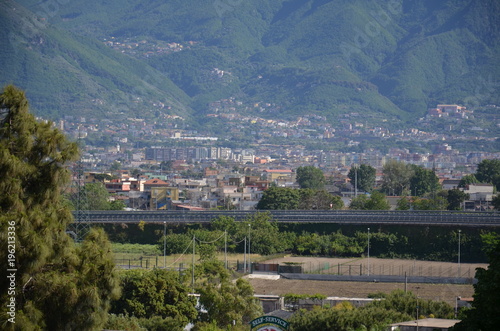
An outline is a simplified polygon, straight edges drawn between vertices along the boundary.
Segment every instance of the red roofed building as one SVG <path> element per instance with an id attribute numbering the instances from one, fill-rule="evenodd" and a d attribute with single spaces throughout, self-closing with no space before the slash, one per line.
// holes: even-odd
<path id="1" fill-rule="evenodd" d="M 157 178 L 152 178 L 154 179 L 150 179 L 145 182 L 144 183 L 144 191 L 152 191 L 150 190 L 154 187 L 170 187 L 171 185 L 167 182 Z"/>

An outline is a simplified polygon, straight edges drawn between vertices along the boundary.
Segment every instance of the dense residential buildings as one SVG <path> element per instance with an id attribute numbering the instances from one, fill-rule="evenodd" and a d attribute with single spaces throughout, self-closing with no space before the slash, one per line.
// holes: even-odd
<path id="1" fill-rule="evenodd" d="M 294 188 L 299 188 L 296 178 L 296 167 L 310 164 L 310 160 L 314 159 L 323 171 L 327 183 L 326 190 L 332 194 L 340 196 L 347 207 L 354 195 L 355 191 L 347 175 L 352 165 L 369 164 L 376 168 L 375 187 L 381 188 L 383 179 L 382 166 L 390 159 L 398 159 L 407 163 L 429 165 L 428 158 L 440 160 L 435 154 L 422 159 L 393 151 L 392 155 L 365 154 L 339 154 L 330 159 L 323 160 L 320 153 L 318 158 L 306 153 L 293 164 L 271 159 L 269 163 L 243 163 L 239 160 L 203 160 L 186 163 L 186 160 L 175 160 L 168 169 L 161 168 L 162 161 L 153 160 L 153 163 L 141 163 L 150 169 L 148 171 L 137 168 L 104 172 L 85 172 L 85 183 L 102 182 L 113 198 L 124 201 L 129 209 L 157 210 L 176 209 L 212 209 L 217 208 L 247 210 L 253 210 L 261 198 L 265 190 L 272 186 Z M 433 168 L 440 181 L 442 190 L 460 189 L 468 195 L 462 206 L 465 210 L 490 210 L 495 188 L 490 184 L 471 184 L 459 189 L 460 180 L 464 175 L 472 173 L 475 168 L 471 167 L 460 170 L 455 166 L 451 168 Z M 401 196 L 387 197 L 392 209 L 396 208 L 397 203 Z M 445 162 L 433 162 L 434 167 Z M 473 155 L 474 160 L 481 156 Z"/>
<path id="2" fill-rule="evenodd" d="M 203 132 L 191 129 L 184 118 L 163 112 L 154 122 L 138 118 L 128 118 L 124 121 L 100 120 L 67 116 L 58 123 L 58 127 L 72 137 L 85 140 L 85 148 L 81 159 L 88 172 L 85 182 L 103 182 L 110 193 L 120 199 L 126 200 L 129 207 L 135 209 L 197 208 L 227 208 L 252 209 L 269 186 L 298 187 L 294 171 L 301 166 L 311 165 L 320 168 L 328 179 L 328 191 L 343 197 L 347 204 L 352 196 L 347 173 L 352 166 L 367 164 L 377 169 L 376 180 L 380 184 L 383 166 L 390 160 L 396 160 L 434 170 L 442 183 L 443 189 L 456 188 L 461 177 L 475 172 L 477 164 L 486 159 L 500 159 L 499 138 L 494 130 L 500 128 L 494 105 L 484 106 L 491 108 L 479 121 L 474 112 L 455 104 L 437 104 L 414 127 L 390 124 L 382 116 L 365 116 L 356 111 L 339 114 L 335 123 L 323 116 L 311 114 L 282 118 L 267 115 L 282 112 L 280 105 L 264 102 L 246 104 L 233 97 L 210 103 L 206 114 L 207 120 L 217 124 L 209 131 Z M 485 209 L 492 198 L 491 187 L 471 186 L 466 189 L 471 199 L 463 206 L 468 209 Z M 213 69 L 216 75 L 230 74 Z M 135 169 L 135 176 L 129 174 Z"/>

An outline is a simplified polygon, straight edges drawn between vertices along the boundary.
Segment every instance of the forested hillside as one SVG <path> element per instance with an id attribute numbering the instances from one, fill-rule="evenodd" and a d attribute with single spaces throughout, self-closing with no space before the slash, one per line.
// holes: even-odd
<path id="1" fill-rule="evenodd" d="M 331 122 L 338 120 L 338 114 L 358 112 L 379 120 L 410 121 L 417 119 L 437 103 L 460 103 L 472 108 L 498 102 L 498 85 L 493 78 L 499 74 L 500 2 L 493 0 L 476 1 L 470 0 L 416 1 L 394 0 L 384 2 L 331 0 L 227 1 L 223 0 L 149 1 L 136 0 L 103 2 L 95 0 L 84 2 L 18 0 L 27 10 L 8 0 L 2 7 L 2 41 L 8 45 L 1 53 L 0 83 L 12 82 L 27 90 L 38 111 L 56 116 L 65 113 L 74 113 L 86 109 L 99 115 L 122 112 L 135 113 L 139 117 L 178 114 L 195 122 L 211 111 L 209 103 L 234 96 L 246 104 L 266 103 L 270 105 L 258 115 L 271 118 L 313 114 L 324 116 Z M 242 112 L 253 112 L 255 108 L 242 108 Z"/>
<path id="2" fill-rule="evenodd" d="M 161 108 L 155 105 L 162 101 L 166 107 L 171 107 L 173 112 L 189 117 L 191 112 L 188 107 L 189 97 L 184 93 L 164 75 L 142 62 L 109 49 L 97 39 L 72 33 L 51 24 L 49 19 L 37 16 L 12 1 L 8 0 L 0 2 L 0 39 L 3 46 L 0 52 L 0 84 L 14 84 L 24 88 L 37 114 L 56 119 L 66 115 L 94 116 L 100 118 L 121 114 L 130 116 L 142 112 L 146 116 L 145 109 L 153 111 Z"/>

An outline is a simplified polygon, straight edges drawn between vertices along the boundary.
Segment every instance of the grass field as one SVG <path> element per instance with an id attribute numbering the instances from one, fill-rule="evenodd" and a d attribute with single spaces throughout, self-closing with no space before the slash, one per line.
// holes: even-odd
<path id="1" fill-rule="evenodd" d="M 149 269 L 157 267 L 178 270 L 186 267 L 192 264 L 193 258 L 192 249 L 187 249 L 184 254 L 175 254 L 164 256 L 157 245 L 122 244 L 113 243 L 112 248 L 114 255 L 114 260 L 117 265 L 122 268 L 145 268 Z M 243 263 L 245 260 L 245 254 L 229 254 L 218 253 L 217 259 L 224 262 L 227 258 L 228 267 L 235 268 L 238 262 Z M 253 262 L 259 262 L 268 258 L 255 254 L 251 254 L 249 259 Z M 194 254 L 194 262 L 198 263 L 200 258 L 198 254 Z M 279 255 L 281 258 L 283 255 Z"/>
<path id="2" fill-rule="evenodd" d="M 292 256 L 269 259 L 262 263 L 291 263 L 303 266 L 304 272 L 317 273 L 327 273 L 338 274 L 339 267 L 343 274 L 348 274 L 349 265 L 353 276 L 361 273 L 366 274 L 369 265 L 371 275 L 405 275 L 405 271 L 408 276 L 445 277 L 458 277 L 458 263 L 393 259 L 363 258 L 354 258 L 350 259 Z M 312 294 L 322 294 L 327 296 L 338 297 L 366 298 L 368 294 L 378 292 L 388 293 L 397 289 L 405 289 L 405 283 L 345 282 L 305 280 L 296 280 L 282 279 L 274 280 L 266 278 L 260 278 L 252 276 L 248 278 L 253 287 L 256 294 L 266 294 L 283 295 L 288 293 L 314 295 Z M 424 299 L 444 301 L 455 307 L 456 297 L 471 297 L 474 292 L 473 285 L 433 284 L 414 284 L 406 284 L 406 290 L 411 292 Z M 476 267 L 487 268 L 487 264 L 460 264 L 460 277 L 474 277 Z"/>
<path id="3" fill-rule="evenodd" d="M 165 257 L 162 255 L 147 255 L 136 253 L 115 253 L 114 260 L 117 266 L 124 268 L 148 268 L 148 269 L 156 267 L 161 268 L 167 267 L 167 269 L 176 269 L 183 268 L 192 264 L 193 256 L 192 254 L 180 254 L 168 255 Z M 229 268 L 235 268 L 237 263 L 242 263 L 245 259 L 244 254 L 227 254 L 227 260 Z M 258 255 L 252 254 L 250 258 L 252 262 L 262 258 Z M 224 262 L 225 258 L 223 254 L 219 254 L 217 259 Z M 195 254 L 194 259 L 196 264 L 199 262 L 199 255 Z"/>
<path id="4" fill-rule="evenodd" d="M 405 284 L 401 283 L 349 282 L 326 281 L 304 280 L 297 280 L 281 279 L 275 280 L 259 278 L 248 278 L 249 281 L 254 289 L 254 294 L 279 295 L 284 295 L 289 293 L 310 295 L 321 294 L 330 297 L 363 298 L 367 298 L 368 294 L 378 292 L 389 293 L 396 289 L 405 290 Z M 472 297 L 474 290 L 472 285 L 431 284 L 407 284 L 407 291 L 413 292 L 417 297 L 430 300 L 445 301 L 453 307 L 455 305 L 457 297 Z"/>
<path id="5" fill-rule="evenodd" d="M 355 275 L 382 275 L 413 276 L 436 277 L 458 277 L 473 278 L 475 274 L 475 269 L 479 267 L 486 268 L 487 264 L 468 264 L 452 262 L 421 261 L 417 260 L 366 258 L 338 258 L 316 257 L 290 256 L 270 259 L 262 263 L 294 264 L 302 266 L 303 273 L 326 274 Z"/>
<path id="6" fill-rule="evenodd" d="M 354 275 L 367 274 L 369 268 L 371 275 L 399 275 L 437 277 L 454 277 L 459 276 L 469 278 L 474 277 L 476 267 L 487 268 L 487 264 L 461 264 L 459 269 L 458 263 L 393 259 L 363 258 L 330 258 L 276 255 L 272 257 L 268 257 L 252 254 L 250 258 L 252 262 L 301 265 L 304 273 L 312 273 Z M 256 294 L 268 294 L 283 295 L 288 293 L 303 294 L 321 294 L 329 296 L 366 298 L 369 293 L 381 292 L 388 293 L 396 289 L 404 289 L 405 285 L 400 283 L 344 282 L 281 279 L 273 280 L 262 278 L 248 278 Z M 156 245 L 113 244 L 113 248 L 115 263 L 121 268 L 165 268 L 175 270 L 191 267 L 193 258 L 192 251 L 188 250 L 185 254 L 179 254 L 163 256 Z M 457 296 L 471 297 L 474 291 L 472 285 L 430 284 L 408 284 L 406 289 L 425 299 L 444 300 L 454 307 Z M 221 253 L 216 256 L 221 261 L 227 260 L 229 268 L 235 269 L 237 262 L 243 263 L 245 259 L 245 254 L 226 254 Z M 195 263 L 199 263 L 199 257 L 196 253 L 194 257 Z"/>

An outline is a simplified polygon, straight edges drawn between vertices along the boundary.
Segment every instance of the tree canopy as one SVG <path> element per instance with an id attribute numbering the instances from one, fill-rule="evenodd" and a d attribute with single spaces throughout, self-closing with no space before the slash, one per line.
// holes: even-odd
<path id="1" fill-rule="evenodd" d="M 500 195 L 497 195 L 492 198 L 492 204 L 496 210 L 500 210 Z"/>
<path id="2" fill-rule="evenodd" d="M 7 86 L 0 95 L 0 174 L 0 259 L 8 261 L 7 242 L 14 242 L 15 249 L 10 257 L 9 267 L 15 270 L 15 296 L 8 295 L 11 282 L 4 276 L 0 281 L 0 301 L 6 302 L 15 297 L 16 312 L 15 323 L 9 325 L 19 330 L 47 329 L 52 330 L 93 330 L 102 328 L 106 320 L 110 300 L 120 294 L 108 239 L 102 230 L 92 230 L 78 247 L 65 231 L 73 218 L 68 203 L 64 200 L 62 192 L 69 181 L 68 163 L 75 160 L 78 155 L 77 145 L 71 142 L 49 122 L 39 122 L 29 111 L 29 106 L 24 92 L 12 86 Z M 6 316 L 6 305 L 0 308 L 1 316 Z"/>
<path id="3" fill-rule="evenodd" d="M 199 321 L 213 323 L 220 327 L 224 328 L 234 325 L 241 326 L 262 315 L 262 308 L 257 299 L 253 295 L 253 289 L 246 279 L 239 278 L 234 282 L 232 282 L 227 271 L 219 261 L 207 261 L 205 264 L 209 263 L 219 267 L 209 269 L 216 271 L 209 275 L 205 273 L 205 278 L 201 281 L 197 287 L 197 291 L 200 295 L 200 303 L 204 310 L 199 315 Z"/>
<path id="4" fill-rule="evenodd" d="M 479 183 L 478 179 L 476 178 L 474 174 L 470 174 L 462 177 L 458 185 L 459 188 L 464 188 L 468 185 L 470 184 L 474 184 Z"/>
<path id="5" fill-rule="evenodd" d="M 475 176 L 479 182 L 486 183 L 490 183 L 495 186 L 497 190 L 500 190 L 500 160 L 496 159 L 492 159 L 490 160 L 486 159 L 479 163 L 476 171 Z"/>
<path id="6" fill-rule="evenodd" d="M 324 189 L 325 182 L 326 180 L 322 170 L 316 167 L 312 166 L 302 166 L 297 168 L 296 173 L 296 179 L 299 184 L 301 188 L 308 188 L 318 190 Z"/>
<path id="7" fill-rule="evenodd" d="M 412 195 L 418 196 L 422 196 L 428 193 L 436 192 L 440 187 L 439 183 L 439 179 L 433 170 L 427 169 L 419 166 L 409 165 L 412 169 L 412 174 L 410 178 L 410 191 Z"/>
<path id="8" fill-rule="evenodd" d="M 409 189 L 410 185 L 410 180 L 413 174 L 412 168 L 406 164 L 402 162 L 394 160 L 389 160 L 383 167 L 383 178 L 382 191 L 389 195 L 402 195 L 405 191 Z"/>
<path id="9" fill-rule="evenodd" d="M 304 330 L 336 330 L 340 331 L 355 330 L 382 330 L 387 328 L 388 324 L 413 319 L 417 306 L 419 306 L 421 315 L 426 316 L 433 316 L 441 318 L 450 318 L 453 314 L 453 308 L 444 302 L 419 299 L 411 292 L 406 293 L 401 290 L 396 290 L 387 295 L 383 295 L 384 300 L 375 301 L 365 306 L 357 308 L 348 303 L 342 303 L 333 307 L 323 308 L 318 308 L 307 311 L 303 310 L 296 313 L 290 318 L 291 330 L 295 331 Z"/>
<path id="10" fill-rule="evenodd" d="M 464 317 L 461 322 L 455 325 L 453 331 L 472 330 L 484 331 L 497 329 L 500 322 L 500 296 L 497 294 L 500 293 L 500 240 L 498 240 L 494 249 L 489 252 L 490 259 L 488 269 L 478 268 L 476 272 L 476 277 L 478 281 L 474 286 L 474 299 L 471 310 L 465 310 Z"/>
<path id="11" fill-rule="evenodd" d="M 448 205 L 447 209 L 450 210 L 459 210 L 463 209 L 463 204 L 465 200 L 469 198 L 469 194 L 465 193 L 461 190 L 457 189 L 452 189 L 447 191 L 447 199 Z"/>
<path id="12" fill-rule="evenodd" d="M 375 184 L 376 174 L 376 169 L 369 165 L 361 164 L 359 167 L 355 166 L 351 168 L 348 174 L 348 178 L 349 178 L 353 186 L 357 184 L 357 189 L 361 191 L 367 192 L 371 192 Z"/>
<path id="13" fill-rule="evenodd" d="M 309 210 L 325 210 L 332 209 L 334 210 L 343 208 L 343 203 L 340 197 L 331 194 L 325 190 L 303 189 L 299 189 L 275 187 L 271 187 L 265 191 L 256 208 L 266 210 L 294 210 L 298 209 Z"/>
<path id="14" fill-rule="evenodd" d="M 299 198 L 298 209 L 307 210 L 327 210 L 331 209 L 335 210 L 340 209 L 344 206 L 342 199 L 338 196 L 333 195 L 329 193 L 325 190 L 301 189 L 299 191 Z"/>
<path id="15" fill-rule="evenodd" d="M 80 199 L 82 199 L 80 202 L 80 208 L 83 210 L 121 210 L 125 208 L 125 204 L 121 201 L 116 200 L 114 201 L 110 201 L 110 194 L 102 183 L 98 182 L 94 183 L 87 183 L 82 187 L 80 189 Z M 76 207 L 77 203 L 78 196 L 74 195 L 71 197 L 71 201 Z"/>
<path id="16" fill-rule="evenodd" d="M 196 319 L 197 311 L 195 307 L 196 301 L 192 298 L 188 296 L 189 292 L 189 288 L 182 284 L 179 278 L 178 272 L 159 269 L 151 270 L 130 270 L 122 272 L 121 279 L 123 290 L 122 296 L 117 300 L 113 302 L 113 307 L 111 311 L 116 314 L 128 314 L 140 318 L 149 318 L 157 316 L 168 320 L 169 325 L 175 325 L 181 328 Z"/>
<path id="17" fill-rule="evenodd" d="M 299 192 L 295 189 L 289 188 L 269 187 L 264 193 L 262 197 L 259 201 L 256 207 L 257 209 L 278 210 L 289 210 L 298 209 Z"/>
<path id="18" fill-rule="evenodd" d="M 367 195 L 360 195 L 357 197 L 353 198 L 350 204 L 349 208 L 353 210 L 389 210 L 390 206 L 384 194 L 376 191 L 373 191 L 369 198 Z"/>

